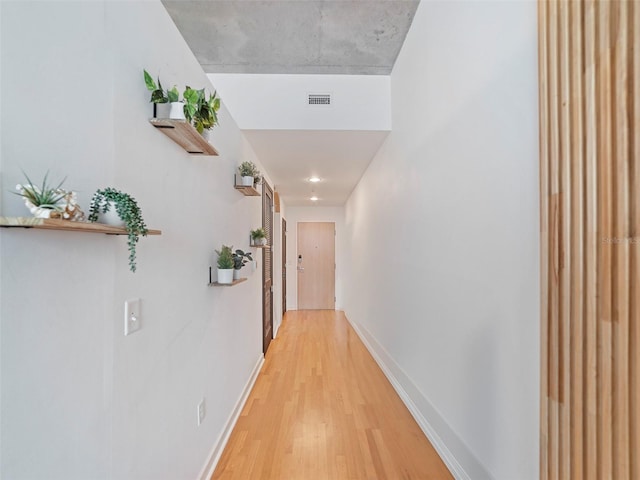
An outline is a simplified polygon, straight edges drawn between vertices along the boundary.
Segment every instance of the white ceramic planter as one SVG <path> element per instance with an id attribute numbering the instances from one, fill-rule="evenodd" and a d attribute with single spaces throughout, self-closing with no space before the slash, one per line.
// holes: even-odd
<path id="1" fill-rule="evenodd" d="M 34 207 L 31 211 L 35 218 L 51 218 L 51 214 L 55 212 L 57 210 L 38 207 Z"/>
<path id="2" fill-rule="evenodd" d="M 245 186 L 253 186 L 254 182 L 254 177 L 252 176 L 242 176 L 242 185 Z"/>
<path id="3" fill-rule="evenodd" d="M 160 103 L 156 104 L 156 114 L 155 118 L 162 119 L 170 118 L 170 116 L 171 104 L 167 102 L 168 103 Z"/>
<path id="4" fill-rule="evenodd" d="M 238 269 L 234 269 L 233 272 L 233 280 L 238 280 L 240 277 L 240 270 Z"/>
<path id="5" fill-rule="evenodd" d="M 125 223 L 119 216 L 116 210 L 116 206 L 114 202 L 109 202 L 110 207 L 108 212 L 104 213 L 100 212 L 98 216 L 98 222 L 108 225 L 118 227 L 124 227 Z"/>
<path id="6" fill-rule="evenodd" d="M 234 269 L 219 269 L 217 270 L 218 274 L 218 283 L 223 284 L 229 284 L 233 283 L 233 275 Z"/>
<path id="7" fill-rule="evenodd" d="M 204 129 L 201 135 L 207 142 L 211 143 L 212 137 L 212 129 Z"/>
<path id="8" fill-rule="evenodd" d="M 172 119 L 181 120 L 185 120 L 184 109 L 184 103 L 182 102 L 171 102 L 170 107 L 169 118 Z"/>

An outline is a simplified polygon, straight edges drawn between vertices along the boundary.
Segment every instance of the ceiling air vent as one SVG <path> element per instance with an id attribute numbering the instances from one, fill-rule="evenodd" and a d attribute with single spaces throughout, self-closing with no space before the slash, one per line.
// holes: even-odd
<path id="1" fill-rule="evenodd" d="M 329 94 L 308 94 L 308 105 L 331 105 L 331 95 Z"/>

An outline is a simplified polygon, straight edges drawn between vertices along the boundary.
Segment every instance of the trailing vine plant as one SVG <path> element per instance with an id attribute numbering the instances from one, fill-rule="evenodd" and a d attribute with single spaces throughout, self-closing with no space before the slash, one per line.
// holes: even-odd
<path id="1" fill-rule="evenodd" d="M 135 273 L 136 269 L 136 244 L 138 243 L 140 235 L 146 236 L 148 231 L 140 209 L 135 199 L 129 195 L 113 188 L 109 188 L 97 190 L 92 198 L 88 220 L 91 222 L 97 222 L 99 213 L 107 213 L 112 206 L 111 201 L 115 206 L 116 211 L 121 220 L 125 223 L 125 227 L 128 233 L 129 265 L 131 271 Z"/>

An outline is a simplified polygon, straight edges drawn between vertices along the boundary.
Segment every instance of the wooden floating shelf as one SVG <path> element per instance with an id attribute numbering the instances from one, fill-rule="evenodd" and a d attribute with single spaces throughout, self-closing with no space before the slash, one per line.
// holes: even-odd
<path id="1" fill-rule="evenodd" d="M 230 284 L 223 284 L 216 282 L 209 283 L 208 286 L 217 287 L 229 287 L 234 286 L 247 280 L 247 278 L 240 278 L 236 280 L 235 280 Z"/>
<path id="2" fill-rule="evenodd" d="M 0 227 L 11 228 L 27 228 L 53 230 L 82 232 L 89 233 L 99 233 L 113 235 L 128 235 L 127 229 L 120 227 L 116 227 L 99 223 L 83 222 L 75 222 L 67 220 L 29 217 L 0 217 Z M 148 230 L 148 235 L 161 235 L 161 230 Z"/>
<path id="3" fill-rule="evenodd" d="M 153 118 L 149 120 L 152 125 L 166 135 L 183 148 L 189 153 L 193 154 L 212 155 L 216 156 L 219 155 L 218 151 L 189 123 L 185 120 L 163 119 Z"/>
<path id="4" fill-rule="evenodd" d="M 250 186 L 235 185 L 234 188 L 240 191 L 246 196 L 261 196 L 261 195 L 254 187 Z"/>
<path id="5" fill-rule="evenodd" d="M 238 174 L 234 174 L 234 188 L 242 192 L 246 196 L 261 196 L 261 193 L 256 189 L 254 185 L 248 186 L 242 185 L 242 177 Z"/>
<path id="6" fill-rule="evenodd" d="M 250 245 L 250 247 L 256 248 L 269 249 L 272 247 L 269 245 Z"/>

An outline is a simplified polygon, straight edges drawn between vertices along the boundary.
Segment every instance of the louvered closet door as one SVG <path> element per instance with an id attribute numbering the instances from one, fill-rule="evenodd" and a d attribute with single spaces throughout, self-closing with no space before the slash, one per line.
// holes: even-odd
<path id="1" fill-rule="evenodd" d="M 539 1 L 539 39 L 540 71 L 542 300 L 541 405 L 541 478 L 553 480 L 640 480 L 640 1 Z"/>
<path id="2" fill-rule="evenodd" d="M 271 248 L 262 248 L 263 258 L 263 352 L 266 353 L 273 336 L 273 310 L 272 291 L 273 277 L 272 252 Z M 263 179 L 263 227 L 266 233 L 267 245 L 273 246 L 273 191 L 269 185 Z"/>

